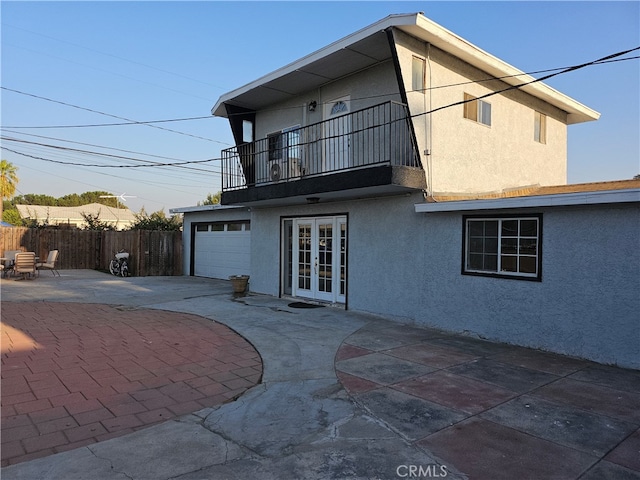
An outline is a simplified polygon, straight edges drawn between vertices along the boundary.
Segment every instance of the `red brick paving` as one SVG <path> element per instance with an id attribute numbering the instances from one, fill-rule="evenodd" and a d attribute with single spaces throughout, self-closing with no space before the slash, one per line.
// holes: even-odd
<path id="1" fill-rule="evenodd" d="M 1 413 L 2 467 L 120 436 L 168 419 L 227 402 L 259 382 L 262 374 L 262 363 L 259 355 L 250 343 L 227 327 L 199 316 L 159 310 L 119 308 L 110 305 L 42 302 L 2 302 L 1 334 Z"/>

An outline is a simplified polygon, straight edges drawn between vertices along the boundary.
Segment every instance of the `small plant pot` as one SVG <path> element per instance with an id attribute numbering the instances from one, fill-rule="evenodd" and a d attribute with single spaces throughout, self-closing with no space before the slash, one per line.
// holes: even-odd
<path id="1" fill-rule="evenodd" d="M 244 293 L 247 289 L 249 279 L 249 275 L 233 275 L 228 278 L 231 282 L 233 287 L 234 293 Z"/>

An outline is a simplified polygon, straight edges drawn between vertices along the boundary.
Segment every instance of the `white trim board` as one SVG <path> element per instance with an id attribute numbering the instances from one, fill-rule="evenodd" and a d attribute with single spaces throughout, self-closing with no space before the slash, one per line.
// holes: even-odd
<path id="1" fill-rule="evenodd" d="M 600 191 L 560 194 L 519 197 L 467 200 L 436 202 L 428 202 L 415 204 L 415 213 L 424 213 L 486 210 L 540 207 L 591 205 L 619 203 L 640 203 L 640 189 L 627 189 L 612 191 Z"/>

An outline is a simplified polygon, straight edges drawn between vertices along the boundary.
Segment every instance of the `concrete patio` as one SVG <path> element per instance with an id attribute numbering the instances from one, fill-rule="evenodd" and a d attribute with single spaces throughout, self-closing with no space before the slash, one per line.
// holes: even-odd
<path id="1" fill-rule="evenodd" d="M 116 307 L 121 318 L 156 311 L 163 321 L 187 317 L 198 325 L 208 318 L 212 329 L 227 327 L 243 336 L 262 358 L 262 379 L 232 402 L 208 406 L 190 404 L 195 410 L 171 412 L 172 418 L 109 440 L 93 437 L 86 445 L 2 468 L 2 477 L 9 479 L 238 479 L 242 478 L 315 479 L 369 478 L 576 479 L 640 479 L 640 373 L 546 353 L 393 322 L 383 318 L 328 307 L 298 309 L 289 300 L 257 295 L 234 298 L 229 282 L 189 277 L 151 277 L 120 279 L 95 271 L 71 270 L 56 278 L 44 274 L 33 282 L 2 280 L 3 349 L 6 324 L 20 331 L 19 305 L 37 312 L 84 312 L 102 308 L 106 323 Z M 3 354 L 2 408 L 2 443 L 26 445 L 9 426 L 18 417 L 42 438 L 52 425 L 37 421 L 41 408 L 22 413 L 5 409 L 6 389 L 28 388 L 32 394 L 39 390 L 34 376 L 19 387 L 4 375 L 12 356 Z M 95 427 L 107 430 L 108 419 L 94 418 Z M 257 382 L 255 362 L 244 380 Z M 58 438 L 72 445 L 66 428 L 60 429 Z M 225 362 L 214 347 L 210 357 Z M 64 418 L 74 416 L 63 405 Z M 195 367 L 184 366 L 196 378 Z M 116 415 L 105 405 L 103 414 Z M 212 375 L 200 370 L 213 384 Z M 189 365 L 187 351 L 182 365 Z M 138 390 L 129 385 L 131 397 Z M 51 376 L 65 377 L 59 370 Z"/>

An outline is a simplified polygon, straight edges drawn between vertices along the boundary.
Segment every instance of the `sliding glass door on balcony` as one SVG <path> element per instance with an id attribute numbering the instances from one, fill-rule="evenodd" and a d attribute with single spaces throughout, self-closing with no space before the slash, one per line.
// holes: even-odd
<path id="1" fill-rule="evenodd" d="M 282 256 L 284 293 L 297 297 L 301 297 L 335 303 L 344 303 L 346 296 L 346 245 L 347 225 L 345 216 L 330 217 L 300 218 L 285 221 L 283 227 L 284 238 L 286 243 Z"/>

